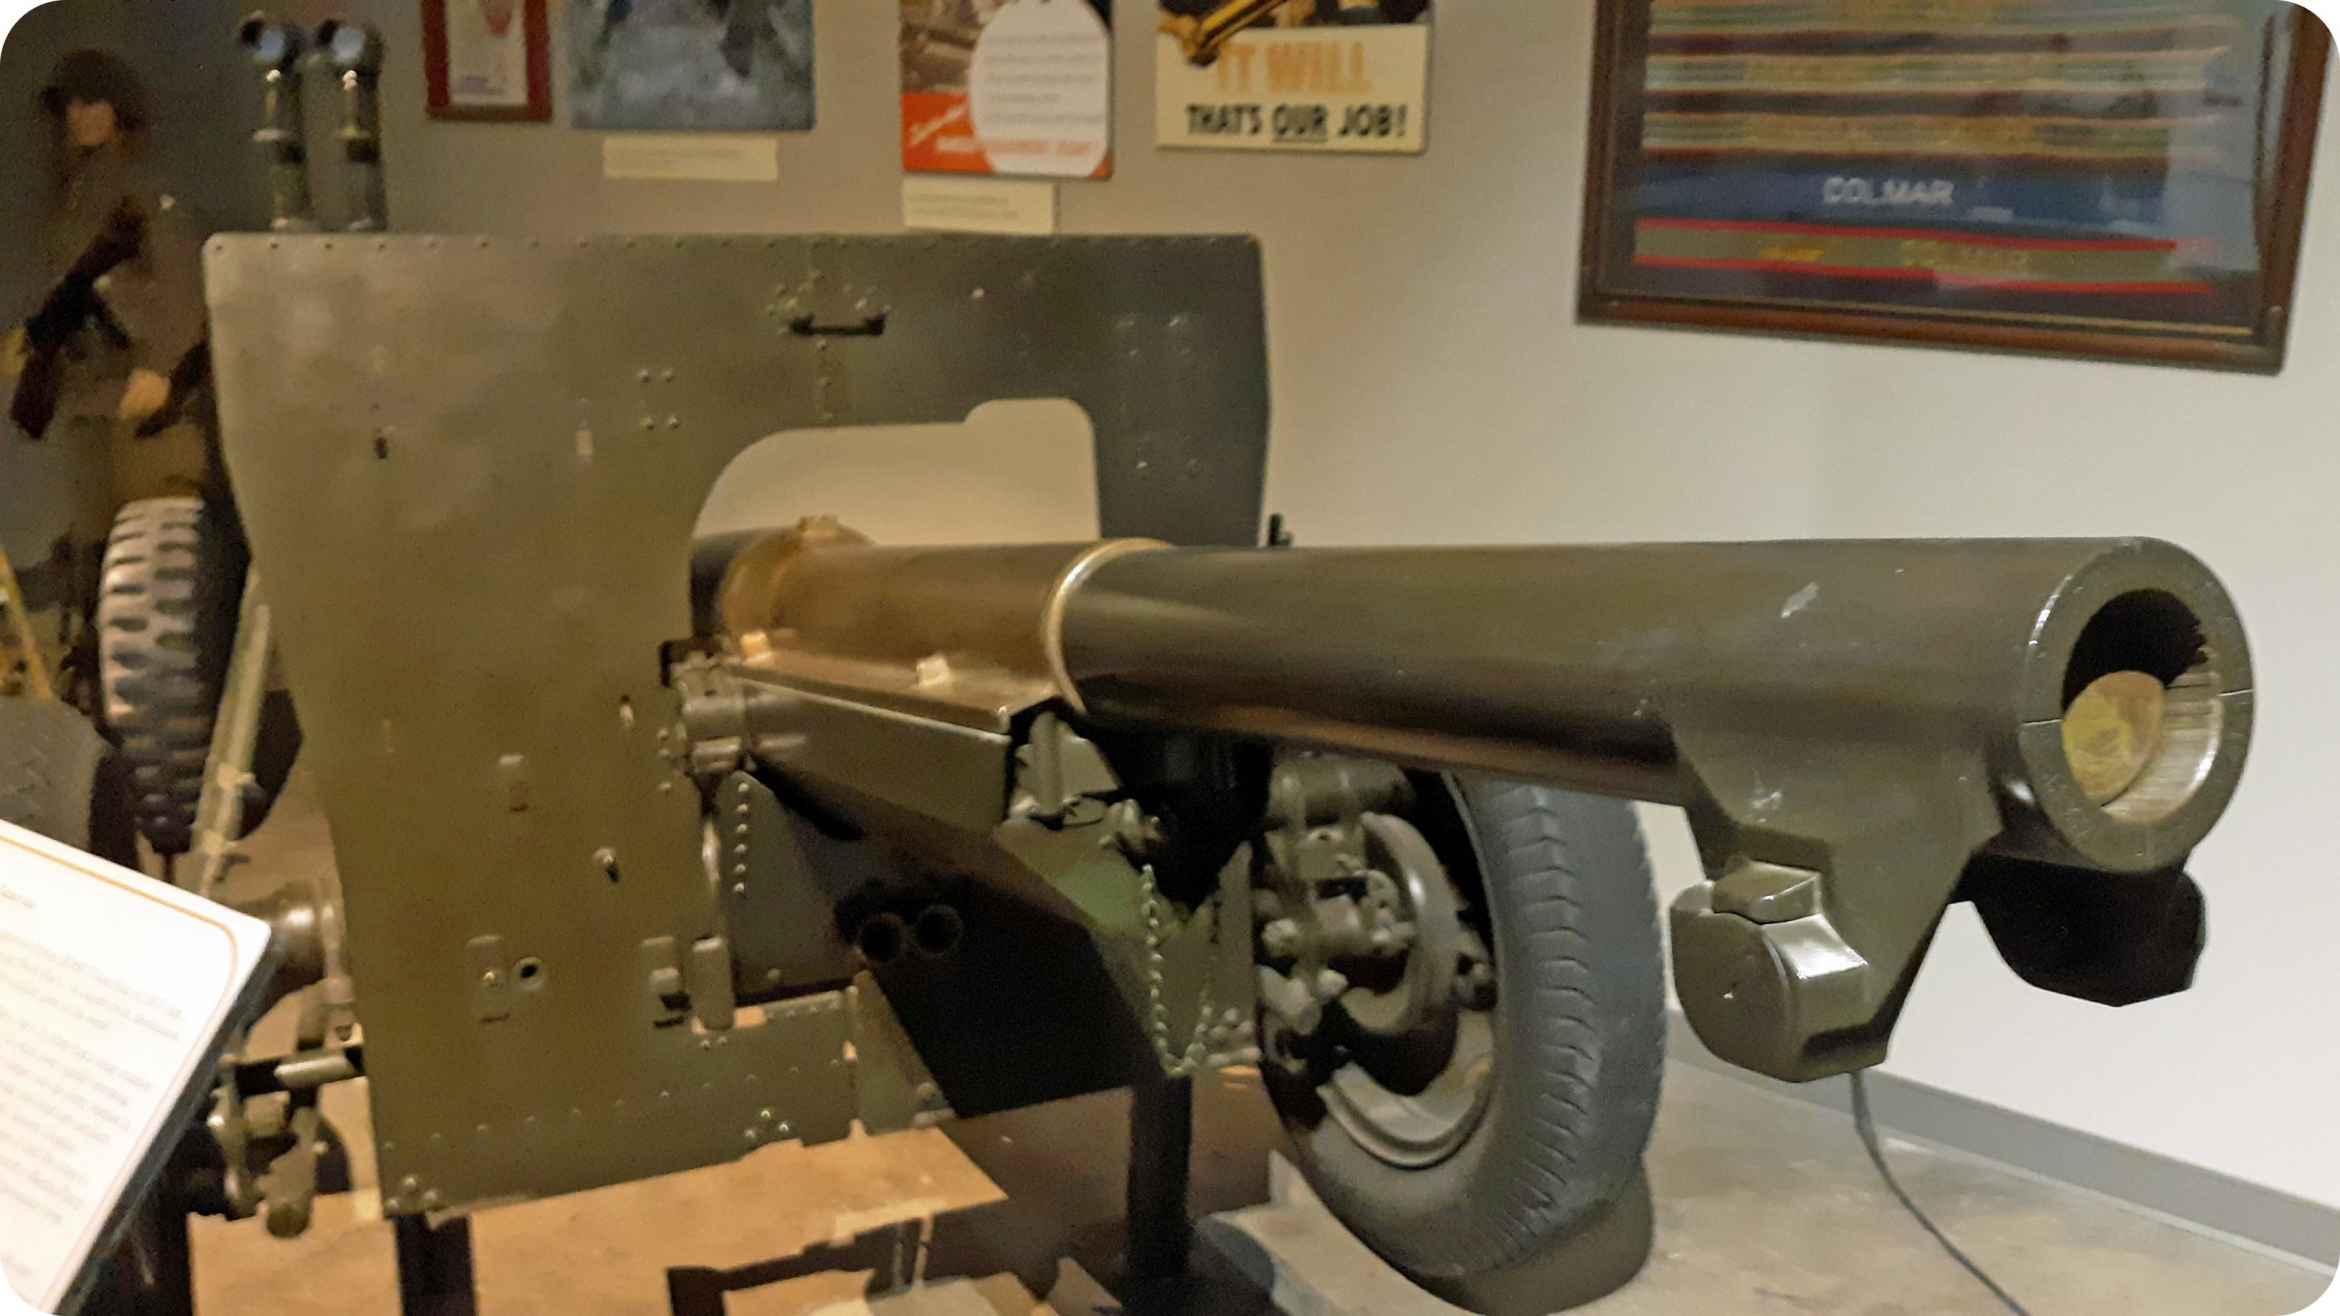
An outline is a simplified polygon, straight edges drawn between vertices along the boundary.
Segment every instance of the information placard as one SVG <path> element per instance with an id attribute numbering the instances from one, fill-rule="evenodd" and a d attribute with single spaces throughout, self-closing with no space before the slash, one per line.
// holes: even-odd
<path id="1" fill-rule="evenodd" d="M 41 1311 L 56 1311 L 86 1287 L 115 1230 L 156 1174 L 211 1082 L 214 1067 L 230 1030 L 246 1021 L 271 956 L 269 925 L 0 821 L 0 1273 L 14 1293 Z"/>
<path id="2" fill-rule="evenodd" d="M 951 178 L 911 175 L 902 180 L 904 223 L 908 228 L 1048 237 L 1056 232 L 1056 185 L 1045 182 L 984 178 Z"/>

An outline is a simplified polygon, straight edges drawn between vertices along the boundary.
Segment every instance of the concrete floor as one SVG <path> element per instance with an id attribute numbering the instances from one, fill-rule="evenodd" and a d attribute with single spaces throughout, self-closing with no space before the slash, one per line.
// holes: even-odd
<path id="1" fill-rule="evenodd" d="M 1655 1254 L 1639 1279 L 1605 1300 L 1578 1309 L 1590 1316 L 1654 1316 L 1714 1312 L 1816 1316 L 1907 1316 L 2004 1312 L 1991 1295 L 1946 1256 L 1884 1189 L 1856 1139 L 1849 1117 L 1700 1069 L 1673 1064 L 1648 1162 L 1657 1212 Z M 2002 1166 L 1887 1138 L 1885 1151 L 1903 1185 L 1951 1238 L 2036 1316 L 2087 1313 L 2255 1316 L 2297 1312 L 2325 1291 L 2332 1275 L 2153 1220 L 2102 1197 L 2012 1174 Z M 1299 1185 L 1278 1186 L 1283 1200 L 1229 1218 L 1274 1256 L 1279 1276 L 1322 1296 L 1329 1311 L 1445 1313 L 1459 1310 L 1426 1301 L 1335 1226 Z"/>
<path id="2" fill-rule="evenodd" d="M 1219 1279 L 1147 1301 L 1117 1302 L 1088 1276 L 1108 1270 L 1119 1206 L 1126 1097 L 1115 1093 L 888 1138 L 769 1148 L 735 1164 L 483 1213 L 474 1223 L 482 1310 L 495 1316 L 620 1313 L 983 1316 L 1134 1311 L 1270 1311 L 1268 1301 L 1227 1281 L 1238 1272 L 1269 1273 L 1287 1311 L 1317 1313 L 1453 1312 L 1389 1272 L 1282 1175 L 1272 1202 L 1267 1166 L 1281 1136 L 1257 1079 L 1237 1073 L 1199 1086 L 1194 1196 L 1197 1213 L 1230 1213 L 1206 1231 L 1200 1269 Z M 1882 1189 L 1843 1116 L 1701 1070 L 1674 1064 L 1649 1161 L 1658 1214 L 1656 1254 L 1637 1282 L 1585 1311 L 1601 1316 L 1691 1312 L 1867 1316 L 1998 1312 L 1991 1297 L 1953 1264 Z M 2046 1185 L 1983 1162 L 1887 1141 L 1906 1188 L 1964 1248 L 2035 1312 L 2273 1316 L 2301 1309 L 2329 1286 L 2330 1274 L 2198 1235 L 2079 1191 Z M 196 1221 L 194 1231 L 199 1311 L 206 1313 L 388 1313 L 396 1311 L 391 1230 L 378 1216 L 362 1080 L 328 1092 L 327 1113 L 350 1140 L 357 1192 L 321 1201 L 310 1233 L 287 1243 L 268 1238 L 256 1222 Z M 255 841 L 242 880 L 271 885 L 286 864 L 330 863 L 330 843 L 311 799 L 298 787 Z"/>

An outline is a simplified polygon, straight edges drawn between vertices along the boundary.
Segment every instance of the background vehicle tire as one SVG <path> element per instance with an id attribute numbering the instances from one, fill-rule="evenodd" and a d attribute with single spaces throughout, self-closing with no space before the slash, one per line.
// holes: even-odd
<path id="1" fill-rule="evenodd" d="M 188 851 L 221 686 L 232 647 L 247 553 L 224 512 L 193 496 L 132 501 L 119 511 L 105 554 L 97 611 L 101 688 L 106 729 L 119 747 L 131 782 L 133 815 L 138 830 L 159 854 L 174 855 Z"/>
<path id="2" fill-rule="evenodd" d="M 1649 1251 L 1649 1205 L 1641 1168 L 1661 1083 L 1665 1029 L 1661 944 L 1647 855 L 1630 805 L 1531 785 L 1466 777 L 1451 780 L 1446 823 L 1428 806 L 1414 820 L 1437 851 L 1466 904 L 1476 905 L 1494 958 L 1493 1065 L 1475 1125 L 1436 1163 L 1405 1167 L 1367 1149 L 1328 1108 L 1315 1074 L 1295 1077 L 1269 1065 L 1269 1085 L 1308 1181 L 1336 1216 L 1395 1267 L 1451 1301 L 1485 1310 L 1509 1307 L 1519 1274 L 1572 1272 L 1583 1302 L 1626 1282 Z M 1554 1254 L 1572 1243 L 1581 1253 L 1557 1268 Z M 1561 1293 L 1537 1286 L 1550 1311 Z M 1428 797 L 1442 779 L 1418 778 Z"/>
<path id="3" fill-rule="evenodd" d="M 124 863 L 135 858 L 124 778 L 109 746 L 82 715 L 66 705 L 25 699 L 0 699 L 0 819 L 60 842 Z"/>

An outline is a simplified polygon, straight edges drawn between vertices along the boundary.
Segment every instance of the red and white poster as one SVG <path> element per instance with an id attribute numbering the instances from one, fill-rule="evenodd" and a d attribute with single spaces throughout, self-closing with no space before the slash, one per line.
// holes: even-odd
<path id="1" fill-rule="evenodd" d="M 1111 176 L 1111 0 L 901 0 L 902 160 L 908 172 L 1095 179 Z"/>
<path id="2" fill-rule="evenodd" d="M 546 0 L 429 0 L 422 6 L 427 112 L 434 118 L 465 119 L 546 120 L 551 114 L 549 30 Z"/>

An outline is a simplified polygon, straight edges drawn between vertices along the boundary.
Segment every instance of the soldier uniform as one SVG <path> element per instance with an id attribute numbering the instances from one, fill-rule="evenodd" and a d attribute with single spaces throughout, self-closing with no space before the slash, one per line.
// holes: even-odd
<path id="1" fill-rule="evenodd" d="M 225 499 L 225 481 L 213 432 L 208 379 L 182 379 L 176 420 L 153 435 L 137 435 L 138 425 L 119 416 L 124 389 L 137 369 L 169 378 L 206 337 L 206 315 L 200 271 L 201 229 L 158 183 L 141 150 L 149 120 L 145 94 L 126 64 L 103 52 L 81 51 L 64 57 L 42 97 L 43 107 L 61 121 L 67 104 L 105 102 L 113 105 L 121 129 L 113 141 L 91 148 L 63 145 L 59 197 L 45 236 L 46 274 L 52 283 L 70 268 L 125 204 L 143 220 L 139 251 L 99 280 L 99 293 L 126 345 L 95 323 L 83 325 L 64 349 L 65 367 L 52 441 L 100 446 L 106 451 L 106 487 L 85 489 L 75 529 L 87 537 L 102 538 L 116 508 L 135 499 L 186 493 Z"/>

